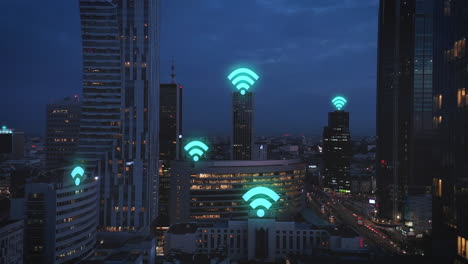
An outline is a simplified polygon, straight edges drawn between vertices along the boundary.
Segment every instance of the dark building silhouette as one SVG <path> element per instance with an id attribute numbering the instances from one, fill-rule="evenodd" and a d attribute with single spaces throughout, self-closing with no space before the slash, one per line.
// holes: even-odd
<path id="1" fill-rule="evenodd" d="M 253 113 L 254 93 L 250 92 L 246 92 L 243 96 L 240 92 L 233 92 L 233 123 L 232 154 L 233 160 L 252 160 L 253 131 Z"/>
<path id="2" fill-rule="evenodd" d="M 182 97 L 183 87 L 175 82 L 173 83 L 160 85 L 160 125 L 159 140 L 160 146 L 159 150 L 160 154 L 159 187 L 159 214 L 160 219 L 159 224 L 164 224 L 164 219 L 168 219 L 168 208 L 170 185 L 170 167 L 171 161 L 180 159 L 180 157 L 182 134 Z M 172 77 L 175 77 L 174 72 Z"/>
<path id="3" fill-rule="evenodd" d="M 430 206 L 431 176 L 434 171 L 431 152 L 432 144 L 432 36 L 433 29 L 432 16 L 432 0 L 413 0 L 403 1 L 381 0 L 379 14 L 378 55 L 377 92 L 377 141 L 376 166 L 379 214 L 383 218 L 396 222 L 415 219 L 421 219 L 422 215 L 414 215 L 414 209 L 410 205 L 417 205 L 423 203 Z"/>
<path id="4" fill-rule="evenodd" d="M 468 97 L 467 93 L 468 85 L 468 61 L 466 40 L 468 36 L 468 2 L 464 0 L 435 1 L 434 24 L 434 95 L 433 99 L 434 105 L 433 124 L 435 128 L 438 140 L 434 144 L 440 168 L 433 180 L 434 191 L 433 202 L 433 238 L 434 244 L 433 255 L 446 255 L 457 256 L 461 261 L 455 263 L 468 263 L 468 142 Z"/>
<path id="5" fill-rule="evenodd" d="M 182 96 L 183 86 L 176 83 L 169 84 L 160 84 L 160 128 L 159 135 L 160 145 L 159 149 L 160 155 L 160 160 L 174 160 L 179 158 L 180 148 L 180 142 L 182 134 Z"/>
<path id="6" fill-rule="evenodd" d="M 328 126 L 324 127 L 323 134 L 323 157 L 324 167 L 325 185 L 335 191 L 347 192 L 351 190 L 350 164 L 351 158 L 351 151 L 352 151 L 350 138 L 349 123 L 349 112 L 340 110 L 328 113 Z"/>
<path id="7" fill-rule="evenodd" d="M 46 146 L 46 165 L 47 169 L 52 169 L 64 166 L 71 159 L 78 149 L 81 113 L 81 103 L 77 96 L 73 97 L 74 98 L 67 97 L 60 101 L 52 103 L 47 105 Z"/>

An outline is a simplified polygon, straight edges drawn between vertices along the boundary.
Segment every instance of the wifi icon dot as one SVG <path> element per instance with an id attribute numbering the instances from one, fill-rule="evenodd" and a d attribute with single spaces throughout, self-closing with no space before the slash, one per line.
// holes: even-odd
<path id="1" fill-rule="evenodd" d="M 279 200 L 279 198 L 280 198 L 278 194 L 272 190 L 266 187 L 258 186 L 260 187 L 255 187 L 251 189 L 242 196 L 242 197 L 246 203 L 247 202 L 252 198 L 256 196 L 266 196 L 266 197 L 271 199 L 275 202 Z M 259 207 L 264 207 L 257 210 L 257 216 L 261 218 L 265 216 L 265 209 L 267 210 L 272 206 L 271 202 L 264 198 L 260 197 L 255 199 L 251 201 L 249 205 L 253 208 L 251 209 L 256 209 Z"/>
<path id="2" fill-rule="evenodd" d="M 337 108 L 335 109 L 340 110 L 346 105 L 347 101 L 344 97 L 340 96 L 338 96 L 332 99 L 332 104 Z"/>
<path id="3" fill-rule="evenodd" d="M 204 143 L 200 141 L 196 140 L 197 141 L 192 141 L 187 144 L 184 148 L 192 158 L 195 162 L 199 161 L 199 160 L 204 153 L 209 149 L 207 145 Z"/>
<path id="4" fill-rule="evenodd" d="M 240 91 L 241 95 L 245 95 L 245 94 L 250 88 L 259 78 L 259 76 L 253 71 L 247 68 L 239 68 L 231 72 L 228 76 L 228 78 L 236 88 L 236 89 Z"/>
<path id="5" fill-rule="evenodd" d="M 72 171 L 70 175 L 74 180 L 74 182 L 76 186 L 80 185 L 81 181 L 81 177 L 83 177 L 84 173 L 84 169 L 82 167 L 78 166 L 72 170 Z"/>

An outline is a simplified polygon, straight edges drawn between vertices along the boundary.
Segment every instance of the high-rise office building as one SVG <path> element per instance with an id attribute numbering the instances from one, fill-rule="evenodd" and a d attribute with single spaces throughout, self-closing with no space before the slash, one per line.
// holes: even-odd
<path id="1" fill-rule="evenodd" d="M 408 222 L 412 214 L 409 200 L 415 199 L 421 202 L 425 197 L 426 203 L 430 204 L 430 197 L 432 174 L 434 170 L 431 151 L 432 145 L 432 34 L 433 30 L 432 15 L 433 8 L 431 0 L 413 0 L 403 1 L 381 0 L 379 14 L 378 54 L 377 95 L 377 137 L 376 170 L 379 213 L 380 217 L 395 223 L 400 222 Z"/>
<path id="2" fill-rule="evenodd" d="M 159 88 L 159 27 L 158 23 L 159 0 L 110 1 L 106 0 L 91 1 L 80 0 L 80 10 L 83 45 L 83 63 L 84 67 L 82 124 L 80 130 L 80 151 L 77 159 L 87 162 L 87 166 L 94 166 L 100 169 L 101 183 L 101 218 L 100 225 L 108 230 L 133 230 L 148 227 L 151 221 L 157 215 L 158 157 L 157 144 L 158 140 Z"/>
<path id="3" fill-rule="evenodd" d="M 73 157 L 78 148 L 80 126 L 81 114 L 81 104 L 78 96 L 74 96 L 73 98 L 67 97 L 60 101 L 47 105 L 46 146 L 46 168 L 51 169 L 66 166 L 66 162 Z"/>
<path id="4" fill-rule="evenodd" d="M 336 110 L 336 111 L 328 113 L 328 126 L 324 127 L 323 134 L 323 151 L 324 173 L 326 184 L 327 187 L 335 191 L 346 192 L 344 193 L 350 192 L 351 188 L 350 163 L 352 154 L 351 151 L 351 146 L 349 126 L 349 112 L 341 110 Z"/>
<path id="5" fill-rule="evenodd" d="M 467 141 L 468 137 L 468 81 L 467 77 L 468 59 L 467 46 L 468 30 L 467 26 L 468 22 L 468 2 L 463 0 L 453 0 L 451 1 L 435 1 L 434 32 L 434 110 L 433 123 L 438 139 L 434 144 L 440 167 L 433 180 L 434 191 L 433 208 L 433 239 L 435 243 L 433 251 L 434 255 L 447 254 L 458 258 L 457 262 L 451 263 L 468 263 L 468 165 L 467 161 L 468 153 Z"/>
<path id="6" fill-rule="evenodd" d="M 247 92 L 243 95 L 239 92 L 233 92 L 233 126 L 232 149 L 232 154 L 233 160 L 251 160 L 252 156 L 253 134 L 253 116 L 254 92 Z"/>
<path id="7" fill-rule="evenodd" d="M 160 84 L 160 108 L 159 125 L 160 129 L 159 134 L 159 149 L 160 159 L 159 182 L 159 216 L 165 219 L 168 219 L 168 208 L 170 185 L 170 167 L 171 161 L 179 159 L 180 157 L 182 134 L 182 98 L 183 86 L 175 82 L 175 78 L 174 65 L 172 65 L 172 74 L 171 74 L 173 81 L 169 84 Z"/>

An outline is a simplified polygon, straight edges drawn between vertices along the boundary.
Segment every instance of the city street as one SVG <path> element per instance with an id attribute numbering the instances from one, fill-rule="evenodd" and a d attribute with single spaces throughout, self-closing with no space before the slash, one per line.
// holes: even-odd
<path id="1" fill-rule="evenodd" d="M 345 225 L 349 227 L 364 238 L 365 243 L 372 249 L 377 248 L 385 254 L 388 255 L 400 255 L 404 253 L 397 245 L 394 241 L 377 229 L 374 223 L 365 217 L 360 215 L 344 206 L 342 200 L 350 198 L 344 197 L 332 196 L 326 193 L 316 189 L 309 197 L 309 206 L 315 210 L 324 218 L 337 225 Z"/>

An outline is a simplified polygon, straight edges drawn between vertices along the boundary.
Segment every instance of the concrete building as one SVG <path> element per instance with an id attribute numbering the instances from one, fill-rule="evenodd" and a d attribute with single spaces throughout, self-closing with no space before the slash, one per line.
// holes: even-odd
<path id="1" fill-rule="evenodd" d="M 24 264 L 23 257 L 24 230 L 24 224 L 23 220 L 18 220 L 14 221 L 4 221 L 0 222 L 0 264 Z"/>
<path id="2" fill-rule="evenodd" d="M 306 165 L 298 160 L 270 160 L 268 161 L 200 161 L 195 163 L 188 161 L 175 161 L 171 166 L 170 220 L 172 224 L 184 221 L 224 221 L 232 219 L 247 219 L 250 204 L 242 199 L 243 194 L 252 188 L 259 186 L 269 187 L 281 197 L 267 210 L 279 217 L 291 217 L 304 206 L 304 193 L 303 193 Z"/>
<path id="3" fill-rule="evenodd" d="M 69 263 L 86 258 L 93 253 L 93 248 L 96 242 L 96 230 L 98 223 L 98 212 L 99 182 L 90 172 L 80 176 L 82 180 L 77 186 L 70 174 L 68 169 L 64 174 L 64 183 L 26 183 L 25 188 L 24 198 L 12 199 L 11 215 L 12 219 L 25 219 L 25 263 Z"/>
<path id="4" fill-rule="evenodd" d="M 283 260 L 289 255 L 311 256 L 330 251 L 359 251 L 363 250 L 362 238 L 351 232 L 344 234 L 335 230 L 329 231 L 322 229 L 313 229 L 310 225 L 291 221 L 282 221 L 269 218 L 251 218 L 243 221 L 231 221 L 216 223 L 182 223 L 171 226 L 165 237 L 165 256 L 177 254 L 206 255 L 211 259 L 217 257 L 221 259 L 226 258 L 230 261 L 252 261 L 273 262 Z"/>
<path id="5" fill-rule="evenodd" d="M 98 169 L 102 179 L 100 188 L 101 198 L 100 227 L 112 231 L 140 230 L 148 229 L 152 220 L 157 217 L 158 207 L 158 182 L 159 86 L 159 0 L 110 1 L 106 0 L 79 0 L 80 10 L 83 55 L 83 99 L 82 122 L 80 129 L 80 150 L 78 159 L 81 164 Z"/>
<path id="6" fill-rule="evenodd" d="M 46 146 L 46 168 L 51 169 L 66 166 L 69 161 L 76 153 L 78 149 L 81 114 L 81 102 L 76 94 L 73 98 L 67 97 L 59 101 L 47 105 L 46 111 L 47 115 L 46 120 L 46 138 L 45 142 Z"/>

